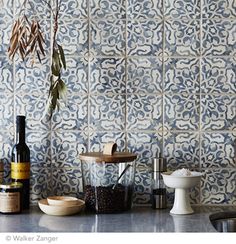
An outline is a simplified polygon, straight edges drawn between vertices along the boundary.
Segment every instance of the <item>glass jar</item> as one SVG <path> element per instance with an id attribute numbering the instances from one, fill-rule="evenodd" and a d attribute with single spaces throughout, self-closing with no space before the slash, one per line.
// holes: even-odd
<path id="1" fill-rule="evenodd" d="M 93 210 L 97 213 L 113 213 L 120 212 L 131 209 L 132 205 L 133 188 L 134 184 L 135 166 L 135 160 L 137 157 L 137 155 L 131 153 L 125 152 L 116 152 L 112 155 L 108 155 L 101 153 L 90 152 L 92 153 L 85 153 L 80 155 L 82 166 L 83 184 L 85 197 L 85 201 L 87 209 Z"/>
<path id="2" fill-rule="evenodd" d="M 7 184 L 0 184 L 0 212 L 6 214 L 20 213 L 22 209 L 22 196 L 21 198 L 22 192 L 22 187 L 23 187 L 22 183 L 11 183 Z"/>

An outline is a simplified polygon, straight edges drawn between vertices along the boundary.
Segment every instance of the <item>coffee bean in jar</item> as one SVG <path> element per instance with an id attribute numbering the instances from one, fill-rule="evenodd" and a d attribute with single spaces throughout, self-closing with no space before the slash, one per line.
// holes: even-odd
<path id="1" fill-rule="evenodd" d="M 3 181 L 4 177 L 4 165 L 2 159 L 0 159 L 0 185 Z"/>
<path id="2" fill-rule="evenodd" d="M 114 190 L 112 186 L 99 186 L 95 187 L 88 184 L 85 188 L 85 201 L 87 209 L 94 211 L 98 213 L 111 213 L 120 212 L 131 209 L 132 201 L 132 194 L 133 190 L 131 186 L 124 186 L 120 184 L 119 184 L 114 188 Z"/>
<path id="3" fill-rule="evenodd" d="M 11 214 L 20 213 L 22 208 L 22 201 L 21 197 L 22 193 L 22 189 L 23 185 L 20 183 L 10 183 L 8 184 L 0 184 L 0 213 L 7 214 Z"/>

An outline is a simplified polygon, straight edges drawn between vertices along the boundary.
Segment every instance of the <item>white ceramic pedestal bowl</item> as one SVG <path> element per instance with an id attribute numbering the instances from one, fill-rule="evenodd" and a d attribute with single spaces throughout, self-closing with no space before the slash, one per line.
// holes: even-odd
<path id="1" fill-rule="evenodd" d="M 173 207 L 170 212 L 172 214 L 191 214 L 194 212 L 190 204 L 188 189 L 193 187 L 197 185 L 200 181 L 202 174 L 200 173 L 195 172 L 195 174 L 190 176 L 176 176 L 170 175 L 173 173 L 171 172 L 164 172 L 163 174 L 162 172 L 163 180 L 164 182 L 167 187 L 175 188 L 175 196 L 174 203 Z"/>

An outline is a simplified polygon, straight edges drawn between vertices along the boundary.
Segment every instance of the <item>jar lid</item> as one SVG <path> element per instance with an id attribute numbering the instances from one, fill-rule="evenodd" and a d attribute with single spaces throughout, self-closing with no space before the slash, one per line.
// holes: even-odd
<path id="1" fill-rule="evenodd" d="M 90 162 L 96 162 L 115 163 L 119 163 L 130 162 L 134 161 L 137 157 L 137 155 L 132 153 L 126 152 L 115 152 L 111 155 L 108 155 L 101 152 L 90 152 L 88 153 L 84 153 L 79 155 L 79 159 L 83 161 Z"/>
<path id="2" fill-rule="evenodd" d="M 19 182 L 16 182 L 12 183 L 0 184 L 0 188 L 5 189 L 16 189 L 24 187 L 23 186 L 23 184 Z"/>

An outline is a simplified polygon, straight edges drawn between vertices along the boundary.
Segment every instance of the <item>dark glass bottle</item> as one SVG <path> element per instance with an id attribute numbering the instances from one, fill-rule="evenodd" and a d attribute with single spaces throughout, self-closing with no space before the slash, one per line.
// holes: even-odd
<path id="1" fill-rule="evenodd" d="M 23 184 L 22 195 L 22 209 L 29 209 L 29 205 L 30 201 L 29 197 L 30 193 L 30 151 L 25 141 L 25 116 L 17 116 L 16 121 L 16 126 L 17 142 L 14 146 L 12 152 L 11 173 L 11 178 L 13 182 L 19 182 Z"/>

